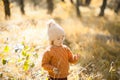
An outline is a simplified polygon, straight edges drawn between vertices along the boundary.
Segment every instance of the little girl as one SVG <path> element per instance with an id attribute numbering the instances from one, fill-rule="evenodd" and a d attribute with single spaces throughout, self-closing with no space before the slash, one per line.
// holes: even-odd
<path id="1" fill-rule="evenodd" d="M 48 70 L 49 75 L 48 80 L 67 80 L 67 77 L 69 73 L 68 74 L 69 68 L 69 63 L 76 63 L 78 61 L 79 57 L 79 55 L 78 54 L 74 56 L 73 55 L 70 49 L 65 45 L 63 45 L 63 42 L 65 37 L 65 33 L 62 27 L 55 22 L 54 20 L 50 20 L 48 23 L 48 35 L 50 43 L 50 45 L 46 50 L 44 53 L 42 61 L 42 66 L 47 72 Z"/>

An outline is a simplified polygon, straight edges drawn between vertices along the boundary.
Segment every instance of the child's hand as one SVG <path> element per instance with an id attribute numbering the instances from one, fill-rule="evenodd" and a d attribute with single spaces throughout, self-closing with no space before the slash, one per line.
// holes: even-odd
<path id="1" fill-rule="evenodd" d="M 59 72 L 58 68 L 53 68 L 53 70 L 54 74 L 58 74 Z"/>
<path id="2" fill-rule="evenodd" d="M 78 55 L 77 53 L 74 57 L 75 60 L 78 60 L 80 57 L 79 53 Z"/>

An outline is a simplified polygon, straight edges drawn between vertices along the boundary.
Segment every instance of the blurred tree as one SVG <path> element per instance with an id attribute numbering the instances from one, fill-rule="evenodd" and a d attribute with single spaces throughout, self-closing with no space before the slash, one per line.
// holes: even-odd
<path id="1" fill-rule="evenodd" d="M 76 12 L 78 17 L 80 17 L 81 16 L 80 9 L 79 7 L 85 4 L 83 4 L 84 1 L 82 0 L 76 0 L 76 5 L 75 3 L 76 8 Z M 91 0 L 85 0 L 85 3 L 87 6 L 90 4 Z M 72 4 L 74 3 L 73 0 L 70 0 Z"/>
<path id="2" fill-rule="evenodd" d="M 100 12 L 99 16 L 104 16 L 104 11 L 106 7 L 107 3 L 107 0 L 103 0 L 103 1 L 102 5 L 100 9 L 101 9 Z"/>
<path id="3" fill-rule="evenodd" d="M 104 16 L 104 11 L 107 5 L 107 0 L 103 0 L 102 7 L 101 5 L 101 10 L 99 16 Z M 115 7 L 114 12 L 117 13 L 118 13 L 118 12 L 120 8 L 120 0 L 115 0 L 115 4 L 114 2 L 115 5 L 112 7 Z"/>
<path id="4" fill-rule="evenodd" d="M 32 3 L 34 7 L 36 7 L 40 5 L 41 4 L 39 4 L 41 0 L 30 0 Z"/>
<path id="5" fill-rule="evenodd" d="M 10 4 L 9 0 L 2 0 L 4 4 L 5 17 L 5 19 L 11 18 L 9 17 L 11 16 L 10 9 Z"/>
<path id="6" fill-rule="evenodd" d="M 87 6 L 90 5 L 91 0 L 86 0 L 85 3 Z"/>
<path id="7" fill-rule="evenodd" d="M 77 16 L 80 17 L 80 11 L 79 7 L 80 5 L 80 1 L 78 0 L 76 0 L 76 8 Z"/>
<path id="8" fill-rule="evenodd" d="M 73 0 L 71 0 L 70 1 L 73 5 Z M 63 2 L 65 2 L 65 0 L 60 0 Z"/>
<path id="9" fill-rule="evenodd" d="M 65 2 L 65 0 L 60 0 L 63 2 Z"/>
<path id="10" fill-rule="evenodd" d="M 24 16 L 25 13 L 24 6 L 24 0 L 18 0 L 18 3 L 20 7 L 21 12 Z"/>
<path id="11" fill-rule="evenodd" d="M 114 11 L 115 11 L 117 14 L 120 9 L 120 0 L 117 0 L 116 2 L 117 6 Z"/>
<path id="12" fill-rule="evenodd" d="M 54 5 L 53 0 L 47 0 L 47 4 L 48 12 L 46 13 L 51 14 L 52 14 L 52 13 L 54 9 Z"/>
<path id="13" fill-rule="evenodd" d="M 71 0 L 70 1 L 73 5 L 73 0 Z"/>

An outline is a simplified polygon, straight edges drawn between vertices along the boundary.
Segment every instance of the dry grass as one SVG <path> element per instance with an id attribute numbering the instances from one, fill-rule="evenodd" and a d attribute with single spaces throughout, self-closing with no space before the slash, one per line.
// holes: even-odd
<path id="1" fill-rule="evenodd" d="M 41 8 L 37 10 L 33 10 L 28 6 L 30 5 L 26 5 L 26 15 L 23 17 L 18 9 L 13 3 L 12 9 L 12 15 L 11 19 L 7 21 L 2 16 L 0 19 L 0 73 L 0 79 L 9 80 L 7 79 L 19 80 L 17 79 L 24 80 L 40 80 L 46 80 L 47 73 L 42 70 L 40 65 L 42 56 L 42 53 L 48 44 L 46 31 L 47 31 L 46 25 L 45 25 L 48 20 L 52 18 L 53 18 L 65 29 L 66 35 L 65 44 L 70 47 L 72 51 L 74 54 L 79 53 L 81 56 L 79 63 L 75 65 L 71 65 L 70 75 L 68 77 L 69 80 L 103 80 L 101 79 L 110 80 L 111 78 L 111 74 L 115 75 L 116 77 L 116 73 L 109 72 L 111 62 L 114 61 L 116 66 L 115 69 L 119 69 L 120 65 L 120 58 L 119 54 L 120 50 L 120 32 L 119 34 L 120 26 L 120 22 L 119 15 L 115 15 L 112 11 L 108 9 L 105 16 L 106 17 L 100 18 L 95 15 L 98 14 L 98 8 L 91 9 L 85 7 L 81 7 L 82 16 L 81 18 L 77 18 L 75 13 L 74 6 L 69 3 L 65 4 L 64 3 L 60 3 L 58 4 L 57 4 L 53 14 L 51 15 L 46 14 L 46 9 Z M 96 3 L 101 4 L 96 2 L 96 0 L 93 0 L 91 5 L 92 7 L 97 6 Z M 0 5 L 0 9 L 3 12 L 3 6 Z M 15 52 L 16 48 L 18 48 L 18 52 Z M 4 65 L 3 66 L 4 61 L 8 62 Z M 119 72 L 120 70 L 116 70 L 116 72 Z M 3 13 L 1 13 L 0 14 L 1 15 L 3 16 Z M 0 4 L 2 4 L 1 2 L 0 0 Z"/>

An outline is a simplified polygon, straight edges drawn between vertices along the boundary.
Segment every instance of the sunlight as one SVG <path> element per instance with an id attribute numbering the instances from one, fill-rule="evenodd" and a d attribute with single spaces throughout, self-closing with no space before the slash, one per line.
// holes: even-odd
<path id="1" fill-rule="evenodd" d="M 48 78 L 48 74 L 41 66 L 43 55 L 45 51 L 49 44 L 47 29 L 47 28 L 46 24 L 49 19 L 53 19 L 64 29 L 65 33 L 65 38 L 64 45 L 68 46 L 73 54 L 73 55 L 78 54 L 80 54 L 79 62 L 75 64 L 76 65 L 70 64 L 70 68 L 68 78 L 68 80 L 113 80 L 114 77 L 118 79 L 116 75 L 120 75 L 120 54 L 119 56 L 120 50 L 120 17 L 120 13 L 116 14 L 113 9 L 106 7 L 105 11 L 104 16 L 100 17 L 98 16 L 100 12 L 100 8 L 102 4 L 102 0 L 91 0 L 91 2 L 89 6 L 85 4 L 85 0 L 80 0 L 78 1 L 82 1 L 80 6 L 77 7 L 80 9 L 80 17 L 77 16 L 76 10 L 77 4 L 76 0 L 73 0 L 73 5 L 70 1 L 72 0 L 65 0 L 65 2 L 61 2 L 61 0 L 58 0 L 54 1 L 53 11 L 49 14 L 46 12 L 50 9 L 48 9 L 47 4 L 45 0 L 41 0 L 40 4 L 38 0 L 22 0 L 26 2 L 25 3 L 24 8 L 25 6 L 25 13 L 26 14 L 22 15 L 20 7 L 16 1 L 22 1 L 20 0 L 15 0 L 15 2 L 11 2 L 10 7 L 11 11 L 11 15 L 10 19 L 5 19 L 4 7 L 3 0 L 0 0 L 0 80 L 47 80 Z M 111 62 L 115 62 L 115 65 L 112 65 Z M 114 71 L 112 71 L 111 68 L 114 68 Z M 110 69 L 111 71 L 109 72 Z"/>

